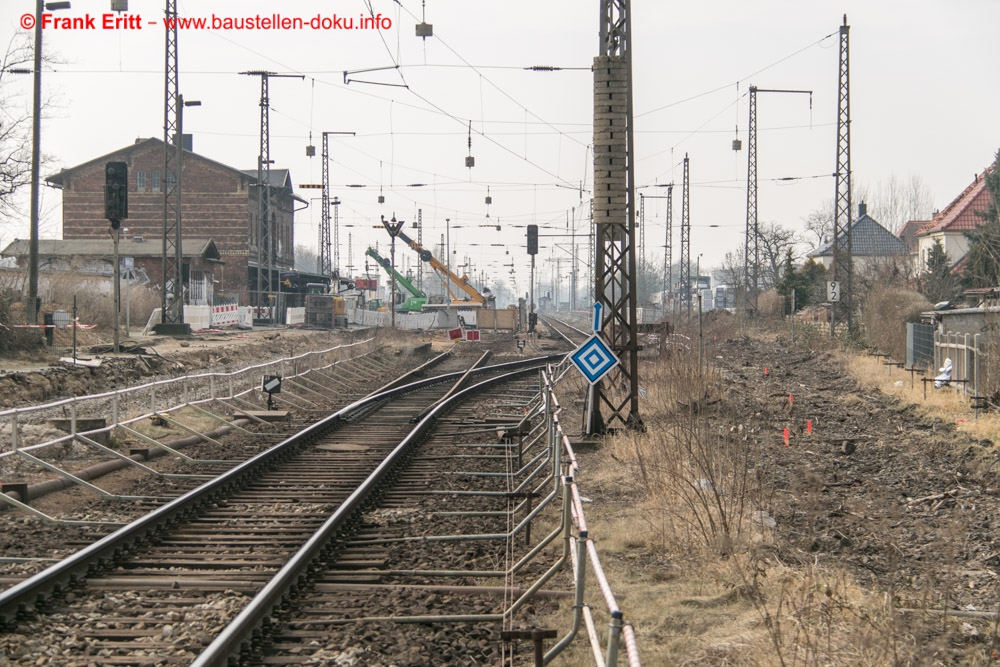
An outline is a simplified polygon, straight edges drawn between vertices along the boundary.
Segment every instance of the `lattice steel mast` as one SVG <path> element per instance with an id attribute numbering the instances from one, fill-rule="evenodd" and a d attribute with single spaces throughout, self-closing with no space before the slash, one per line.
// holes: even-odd
<path id="1" fill-rule="evenodd" d="M 339 134 L 354 135 L 354 132 L 345 132 L 323 131 L 322 136 L 321 158 L 322 162 L 321 174 L 322 180 L 320 242 L 320 261 L 319 272 L 324 276 L 340 278 L 339 203 L 339 199 L 335 198 L 331 202 L 330 193 L 329 156 L 329 136 Z M 331 240 L 331 205 L 333 209 L 332 244 Z"/>
<path id="2" fill-rule="evenodd" d="M 745 237 L 744 268 L 744 306 L 747 313 L 756 313 L 758 309 L 760 261 L 760 239 L 758 215 L 757 135 L 757 93 L 786 93 L 810 95 L 810 109 L 812 91 L 806 90 L 771 89 L 759 89 L 755 86 L 749 86 L 748 152 L 747 207 Z"/>
<path id="3" fill-rule="evenodd" d="M 690 316 L 692 304 L 692 291 L 690 271 L 690 207 L 689 184 L 689 158 L 686 153 L 683 162 L 681 229 L 680 237 L 681 253 L 681 275 L 682 303 L 686 303 L 686 308 Z"/>
<path id="4" fill-rule="evenodd" d="M 270 167 L 272 161 L 270 157 L 269 108 L 269 79 L 273 77 L 305 78 L 301 75 L 282 74 L 259 70 L 240 71 L 241 75 L 259 76 L 261 80 L 260 115 L 260 149 L 258 157 L 257 183 L 258 193 L 258 214 L 256 230 L 257 256 L 256 307 L 261 307 L 267 305 L 266 293 L 270 292 L 273 286 L 274 245 L 272 241 L 272 225 Z"/>
<path id="5" fill-rule="evenodd" d="M 321 220 L 319 236 L 319 248 L 320 254 L 318 272 L 322 275 L 328 277 L 332 276 L 333 263 L 331 253 L 332 248 L 331 237 L 330 190 L 328 140 L 327 133 L 323 132 L 321 139 L 321 184 L 322 188 L 321 195 Z"/>
<path id="6" fill-rule="evenodd" d="M 749 314 L 758 312 L 759 231 L 757 201 L 758 189 L 757 166 L 757 86 L 750 86 L 749 97 L 748 148 L 747 187 L 743 290 L 745 311 Z"/>
<path id="7" fill-rule="evenodd" d="M 423 229 L 422 218 L 422 209 L 417 209 L 417 220 L 416 224 L 417 232 L 417 241 L 419 246 L 423 247 L 422 233 Z M 423 261 L 416 263 L 417 267 L 416 276 L 416 282 L 418 290 L 423 290 Z"/>
<path id="8" fill-rule="evenodd" d="M 610 379 L 595 385 L 587 431 L 602 432 L 619 425 L 635 429 L 643 428 L 638 408 L 636 292 L 635 201 L 630 12 L 630 0 L 601 0 L 599 56 L 594 59 L 594 223 L 596 227 L 595 268 L 595 301 L 603 306 L 601 328 L 604 338 L 620 359 L 620 365 L 613 371 Z"/>
<path id="9" fill-rule="evenodd" d="M 851 220 L 850 108 L 849 93 L 849 27 L 845 14 L 839 31 L 840 39 L 838 105 L 838 131 L 836 181 L 834 208 L 833 280 L 840 282 L 840 302 L 833 304 L 831 320 L 831 333 L 835 332 L 838 321 L 846 321 L 849 333 L 853 332 L 852 313 L 852 247 L 850 230 Z"/>
<path id="10" fill-rule="evenodd" d="M 645 197 L 641 192 L 639 195 L 639 211 L 638 218 L 639 222 L 638 226 L 639 230 L 639 241 L 638 246 L 641 258 L 640 267 L 645 266 L 646 260 L 646 232 L 645 209 Z"/>
<path id="11" fill-rule="evenodd" d="M 179 192 L 175 170 L 176 149 L 172 144 L 172 136 L 176 134 L 178 110 L 177 105 L 179 90 L 178 47 L 176 22 L 177 12 L 176 0 L 166 0 L 165 17 L 169 22 L 165 30 L 164 93 L 164 148 L 161 186 L 164 193 L 162 226 L 163 230 L 161 284 L 161 325 L 183 324 L 183 282 L 181 248 L 177 224 L 179 213 Z M 168 300 L 168 282 L 171 286 Z M 183 139 L 177 136 L 178 143 Z"/>
<path id="12" fill-rule="evenodd" d="M 665 314 L 668 303 L 672 304 L 672 193 L 673 183 L 662 186 L 667 188 L 667 194 L 663 196 L 655 196 L 652 198 L 666 199 L 665 228 L 665 242 L 663 246 L 664 249 L 661 292 L 661 308 Z"/>

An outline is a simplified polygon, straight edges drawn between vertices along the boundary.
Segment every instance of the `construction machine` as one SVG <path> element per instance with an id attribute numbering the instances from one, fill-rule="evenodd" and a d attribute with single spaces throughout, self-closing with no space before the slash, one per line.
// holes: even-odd
<path id="1" fill-rule="evenodd" d="M 468 277 L 464 275 L 460 276 L 451 271 L 447 266 L 434 257 L 432 253 L 421 245 L 400 231 L 397 236 L 415 251 L 423 262 L 428 263 L 442 278 L 450 296 L 452 306 L 457 307 L 485 308 L 491 306 L 492 295 L 487 296 L 474 288 L 469 282 Z M 463 298 L 459 297 L 452 288 L 453 284 L 467 296 Z M 489 288 L 484 288 L 483 292 L 489 293 Z"/>
<path id="2" fill-rule="evenodd" d="M 366 255 L 373 259 L 389 274 L 390 278 L 395 280 L 409 295 L 402 303 L 396 306 L 397 312 L 421 312 L 427 302 L 427 295 L 422 291 L 413 285 L 411 281 L 396 271 L 389 260 L 383 257 L 374 249 L 370 247 L 366 249 Z"/>

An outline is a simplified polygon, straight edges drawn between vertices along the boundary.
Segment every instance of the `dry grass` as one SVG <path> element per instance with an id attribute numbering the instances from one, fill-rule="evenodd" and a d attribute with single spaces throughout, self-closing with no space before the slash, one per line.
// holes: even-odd
<path id="1" fill-rule="evenodd" d="M 934 389 L 933 385 L 927 386 L 927 399 L 923 398 L 924 390 L 918 373 L 911 384 L 911 373 L 889 367 L 875 357 L 851 355 L 845 353 L 843 357 L 844 365 L 862 388 L 872 388 L 906 403 L 915 405 L 918 413 L 928 418 L 955 424 L 957 429 L 979 440 L 989 440 L 993 443 L 1000 444 L 1000 416 L 996 413 L 980 413 L 977 420 L 967 397 L 958 386 Z"/>
<path id="2" fill-rule="evenodd" d="M 935 664 L 936 653 L 953 661 L 958 641 L 964 664 L 988 664 L 994 647 L 989 640 L 993 630 L 990 621 L 895 613 L 893 591 L 866 590 L 840 567 L 787 562 L 781 556 L 768 522 L 774 487 L 767 475 L 758 470 L 753 421 L 711 401 L 726 394 L 728 384 L 712 370 L 699 375 L 696 366 L 676 356 L 643 367 L 643 382 L 649 393 L 642 410 L 648 429 L 644 434 L 622 433 L 605 441 L 599 451 L 581 453 L 583 493 L 602 499 L 586 508 L 589 528 L 626 620 L 635 627 L 644 665 L 752 665 L 756 666 L 895 665 Z M 850 359 L 850 367 L 863 387 L 875 387 L 904 399 L 918 400 L 921 394 L 919 381 L 911 392 L 907 376 L 895 369 L 892 377 L 872 358 Z M 973 423 L 967 403 L 950 392 L 928 392 L 927 414 L 958 421 L 961 429 L 996 435 L 994 416 Z M 581 636 L 554 664 L 581 665 L 594 663 L 588 646 Z M 563 602 L 559 616 L 541 620 L 540 627 L 556 627 L 565 633 L 572 603 Z M 607 627 L 598 619 L 602 645 L 606 645 Z M 975 631 L 987 640 L 967 639 Z M 894 383 L 905 378 L 904 388 Z"/>

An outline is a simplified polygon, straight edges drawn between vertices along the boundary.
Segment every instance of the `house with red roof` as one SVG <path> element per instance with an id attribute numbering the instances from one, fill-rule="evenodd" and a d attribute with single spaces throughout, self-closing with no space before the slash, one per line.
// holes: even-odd
<path id="1" fill-rule="evenodd" d="M 973 182 L 957 197 L 943 209 L 935 215 L 931 221 L 923 225 L 916 234 L 918 271 L 925 272 L 928 255 L 936 242 L 940 242 L 953 266 L 957 266 L 968 253 L 970 242 L 965 233 L 983 224 L 984 220 L 978 213 L 987 211 L 991 196 L 986 184 L 986 177 L 993 165 L 980 174 L 976 175 Z"/>

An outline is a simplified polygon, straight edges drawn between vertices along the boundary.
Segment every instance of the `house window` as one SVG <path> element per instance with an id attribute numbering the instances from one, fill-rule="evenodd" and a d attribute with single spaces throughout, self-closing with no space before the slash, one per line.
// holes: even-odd
<path id="1" fill-rule="evenodd" d="M 151 189 L 155 191 L 160 189 L 160 171 L 151 171 Z"/>
<path id="2" fill-rule="evenodd" d="M 176 174 L 172 171 L 168 171 L 166 174 L 166 187 L 168 191 L 173 189 L 176 184 Z"/>
<path id="3" fill-rule="evenodd" d="M 146 186 L 146 175 L 145 171 L 136 171 L 136 182 L 137 190 L 141 191 L 145 190 Z"/>

